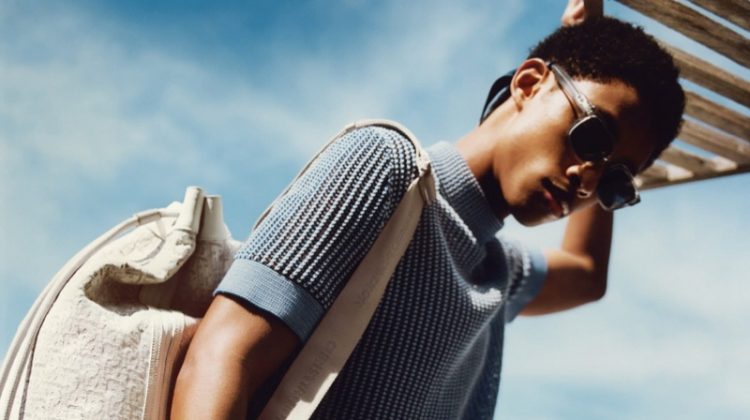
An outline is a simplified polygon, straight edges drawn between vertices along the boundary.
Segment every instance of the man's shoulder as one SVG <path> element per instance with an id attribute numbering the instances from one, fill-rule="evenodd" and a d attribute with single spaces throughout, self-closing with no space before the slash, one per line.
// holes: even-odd
<path id="1" fill-rule="evenodd" d="M 349 146 L 361 146 L 374 148 L 407 149 L 414 150 L 413 140 L 409 138 L 412 134 L 398 123 L 384 120 L 367 121 L 352 123 L 341 137 L 340 141 Z"/>
<path id="2" fill-rule="evenodd" d="M 374 160 L 384 160 L 389 171 L 399 172 L 396 178 L 404 178 L 404 182 L 416 176 L 417 166 L 415 141 L 410 138 L 411 134 L 407 131 L 402 130 L 400 126 L 379 123 L 363 125 L 349 126 L 333 144 L 333 155 L 339 155 L 344 154 L 352 157 L 356 156 L 361 165 L 372 165 Z"/>

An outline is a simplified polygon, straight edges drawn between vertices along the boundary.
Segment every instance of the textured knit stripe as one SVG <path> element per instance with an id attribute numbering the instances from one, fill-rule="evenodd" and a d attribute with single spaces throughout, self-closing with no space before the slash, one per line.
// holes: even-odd
<path id="1" fill-rule="evenodd" d="M 438 190 L 438 200 L 423 210 L 419 225 L 369 325 L 347 363 L 314 414 L 313 419 L 491 419 L 498 391 L 505 326 L 537 293 L 547 272 L 544 258 L 514 242 L 496 237 L 501 226 L 468 167 L 453 146 L 443 143 L 427 149 L 434 168 Z M 219 292 L 236 295 L 280 318 L 304 339 L 320 317 L 313 308 L 327 309 L 390 216 L 417 170 L 411 142 L 390 129 L 370 128 L 356 129 L 337 141 L 290 190 L 248 240 L 237 258 L 236 265 L 263 266 L 275 275 L 258 275 L 240 270 L 232 271 L 220 286 Z M 303 290 L 287 301 L 282 296 L 289 286 Z M 262 387 L 260 393 L 267 396 L 273 387 L 272 381 Z M 262 409 L 262 401 L 252 401 L 252 410 Z M 287 308 L 295 300 L 300 310 Z M 308 322 L 298 320 L 306 315 L 314 319 Z M 301 297 L 310 296 L 317 305 Z"/>
<path id="2" fill-rule="evenodd" d="M 485 200 L 484 195 L 477 181 L 463 158 L 453 150 L 453 145 L 443 142 L 435 145 L 430 149 L 434 155 L 436 153 L 446 157 L 433 163 L 438 173 L 450 174 L 454 175 L 441 181 L 441 187 L 446 197 L 450 197 L 451 204 L 476 235 L 478 242 L 483 243 L 493 237 L 503 226 L 502 222 L 496 218 Z"/>

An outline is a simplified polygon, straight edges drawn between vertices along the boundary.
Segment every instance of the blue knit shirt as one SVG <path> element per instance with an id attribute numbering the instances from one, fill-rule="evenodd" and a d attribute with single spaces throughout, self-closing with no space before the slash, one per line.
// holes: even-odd
<path id="1" fill-rule="evenodd" d="M 541 254 L 495 236 L 503 225 L 492 212 L 475 178 L 455 148 L 445 142 L 427 148 L 437 178 L 438 200 L 424 209 L 415 235 L 399 265 L 372 320 L 351 357 L 315 413 L 315 419 L 492 419 L 499 384 L 504 328 L 538 292 L 546 275 L 546 262 Z M 397 132 L 383 127 L 366 127 L 352 131 L 334 142 L 292 187 L 247 240 L 217 291 L 240 299 L 282 320 L 304 343 L 384 226 L 417 172 L 412 143 Z M 277 377 L 258 393 L 259 400 L 271 390 Z"/>

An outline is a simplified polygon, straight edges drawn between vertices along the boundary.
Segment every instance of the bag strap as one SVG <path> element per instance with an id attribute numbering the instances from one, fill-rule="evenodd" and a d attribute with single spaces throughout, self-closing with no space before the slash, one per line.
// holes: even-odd
<path id="1" fill-rule="evenodd" d="M 422 209 L 436 199 L 435 183 L 429 159 L 411 132 L 396 123 L 384 120 L 363 120 L 348 126 L 335 139 L 352 130 L 367 126 L 381 126 L 396 129 L 413 143 L 417 152 L 418 178 L 412 181 L 398 206 L 370 249 L 287 371 L 259 418 L 263 420 L 290 419 L 305 419 L 310 418 L 345 364 L 368 325 L 401 258 L 409 245 L 421 217 Z"/>

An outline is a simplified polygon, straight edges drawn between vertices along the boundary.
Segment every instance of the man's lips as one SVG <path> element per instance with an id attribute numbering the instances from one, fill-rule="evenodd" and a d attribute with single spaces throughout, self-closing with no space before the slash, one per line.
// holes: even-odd
<path id="1" fill-rule="evenodd" d="M 544 190 L 544 195 L 548 203 L 550 209 L 556 218 L 561 218 L 565 216 L 565 211 L 561 204 L 556 200 L 548 190 Z"/>
<path id="2" fill-rule="evenodd" d="M 544 194 L 550 208 L 557 218 L 561 218 L 567 216 L 570 212 L 570 206 L 571 200 L 568 192 L 554 184 L 551 180 L 546 179 L 542 181 L 545 189 Z"/>

